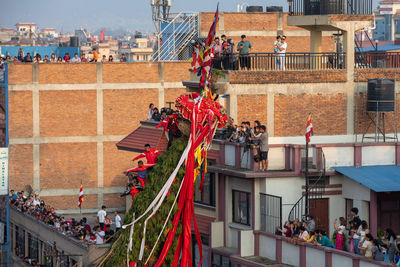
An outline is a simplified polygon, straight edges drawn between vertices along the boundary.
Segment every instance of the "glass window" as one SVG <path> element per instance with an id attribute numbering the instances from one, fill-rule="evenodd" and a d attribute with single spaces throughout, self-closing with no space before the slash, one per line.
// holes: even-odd
<path id="1" fill-rule="evenodd" d="M 33 234 L 28 233 L 28 241 L 29 251 L 28 251 L 30 259 L 37 261 L 38 261 L 39 256 L 38 253 L 38 248 L 39 242 L 38 244 L 38 239 L 32 235 Z"/>
<path id="2" fill-rule="evenodd" d="M 224 256 L 214 253 L 212 253 L 212 267 L 234 267 L 238 266 L 234 263 L 230 262 L 230 261 L 229 257 Z"/>
<path id="3" fill-rule="evenodd" d="M 246 225 L 250 225 L 250 194 L 251 193 L 234 190 L 232 191 L 233 213 L 233 222 L 242 224 Z"/>
<path id="4" fill-rule="evenodd" d="M 206 173 L 204 176 L 203 187 L 202 191 L 199 190 L 201 179 L 202 174 L 199 174 L 197 178 L 195 183 L 195 187 L 194 191 L 195 193 L 194 197 L 194 201 L 198 203 L 210 206 L 215 207 L 215 173 Z"/>
<path id="5" fill-rule="evenodd" d="M 203 251 L 203 257 L 201 267 L 209 267 L 208 263 L 209 243 L 209 236 L 207 235 L 203 235 L 201 234 L 202 247 Z M 199 247 L 198 246 L 196 236 L 195 234 L 192 234 L 192 258 L 193 266 L 198 266 L 198 265 L 200 261 Z"/>
<path id="6" fill-rule="evenodd" d="M 16 230 L 16 243 L 15 254 L 21 257 L 25 257 L 25 232 L 21 227 L 15 226 Z"/>

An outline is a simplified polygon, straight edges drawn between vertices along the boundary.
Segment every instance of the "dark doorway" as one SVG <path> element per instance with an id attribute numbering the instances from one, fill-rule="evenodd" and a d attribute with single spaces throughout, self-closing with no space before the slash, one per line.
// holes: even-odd
<path id="1" fill-rule="evenodd" d="M 378 230 L 384 230 L 387 228 L 391 228 L 396 234 L 400 233 L 400 223 L 399 225 L 400 217 L 400 192 L 385 192 L 381 193 L 378 193 Z"/>
<path id="2" fill-rule="evenodd" d="M 310 207 L 309 211 L 314 217 L 314 218 L 316 225 L 316 229 L 318 229 L 326 231 L 329 237 L 329 199 L 325 198 L 320 198 L 322 199 L 310 199 Z"/>

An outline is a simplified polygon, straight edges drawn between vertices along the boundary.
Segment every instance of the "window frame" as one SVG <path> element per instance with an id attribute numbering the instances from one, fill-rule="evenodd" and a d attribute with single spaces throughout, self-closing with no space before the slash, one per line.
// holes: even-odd
<path id="1" fill-rule="evenodd" d="M 232 189 L 232 221 L 233 223 L 237 223 L 242 225 L 251 226 L 251 220 L 250 215 L 251 217 L 250 199 L 251 193 L 246 191 L 243 191 Z M 235 193 L 238 193 L 238 195 L 240 199 L 240 194 L 245 194 L 246 196 L 246 211 L 247 215 L 246 218 L 246 222 L 238 221 L 236 219 L 236 208 L 235 203 L 236 199 L 235 197 Z"/>
<path id="2" fill-rule="evenodd" d="M 195 189 L 194 203 L 214 208 L 216 207 L 216 174 L 212 172 L 208 172 L 204 177 L 205 180 L 208 176 L 210 179 L 210 188 L 209 192 L 210 196 L 210 201 L 208 202 L 204 201 L 204 194 L 206 194 L 205 190 L 202 190 L 202 192 L 199 191 L 198 187 L 200 183 L 202 174 L 202 172 L 201 172 L 196 180 L 195 185 Z M 196 200 L 196 193 L 200 194 L 200 200 Z"/>

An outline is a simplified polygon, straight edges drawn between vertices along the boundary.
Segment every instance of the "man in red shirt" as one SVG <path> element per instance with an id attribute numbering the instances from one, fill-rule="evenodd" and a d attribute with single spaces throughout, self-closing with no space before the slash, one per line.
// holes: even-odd
<path id="1" fill-rule="evenodd" d="M 144 188 L 146 181 L 146 176 L 148 172 L 148 170 L 147 169 L 154 166 L 156 164 L 144 164 L 143 161 L 138 161 L 138 166 L 135 168 L 129 169 L 124 172 L 124 173 L 128 175 L 128 174 L 133 172 L 137 173 L 137 177 L 136 177 L 140 183 L 142 187 L 143 188 Z"/>
<path id="2" fill-rule="evenodd" d="M 178 138 L 182 136 L 182 134 L 178 127 L 178 115 L 172 112 L 173 111 L 168 111 L 167 116 L 160 124 L 155 127 L 158 128 L 162 126 L 164 127 L 164 134 L 167 129 L 168 131 L 168 139 L 169 139 L 167 148 L 168 147 L 170 147 L 174 138 Z"/>
<path id="3" fill-rule="evenodd" d="M 133 159 L 132 161 L 138 160 L 139 159 L 145 157 L 147 161 L 147 164 L 153 164 L 157 163 L 157 156 L 161 154 L 160 153 L 157 149 L 152 149 L 150 146 L 150 144 L 145 144 L 145 151 Z"/>

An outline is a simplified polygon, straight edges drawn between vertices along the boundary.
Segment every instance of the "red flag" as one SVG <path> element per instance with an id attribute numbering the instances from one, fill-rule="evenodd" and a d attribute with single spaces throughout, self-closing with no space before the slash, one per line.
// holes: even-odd
<path id="1" fill-rule="evenodd" d="M 309 143 L 310 141 L 310 137 L 313 136 L 313 126 L 311 120 L 311 114 L 310 112 L 307 120 L 306 134 L 305 132 L 306 140 L 306 142 Z"/>
<path id="2" fill-rule="evenodd" d="M 80 186 L 80 189 L 78 203 L 78 207 L 81 208 L 81 205 L 84 200 L 83 187 L 82 183 Z"/>
<path id="3" fill-rule="evenodd" d="M 210 28 L 209 33 L 207 38 L 207 42 L 206 45 L 209 46 L 210 46 L 213 40 L 216 33 L 216 29 L 219 18 L 219 8 L 217 4 L 217 10 L 216 10 L 214 18 L 213 23 Z"/>
<path id="4" fill-rule="evenodd" d="M 105 28 L 103 28 L 103 30 L 101 32 L 100 37 L 100 41 L 104 41 L 105 32 Z"/>

